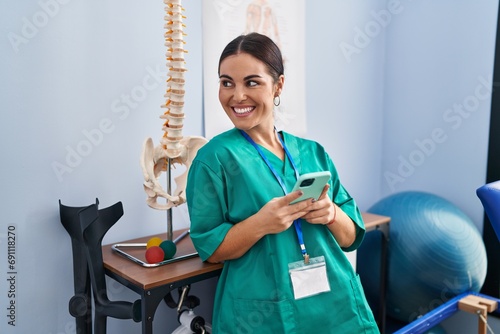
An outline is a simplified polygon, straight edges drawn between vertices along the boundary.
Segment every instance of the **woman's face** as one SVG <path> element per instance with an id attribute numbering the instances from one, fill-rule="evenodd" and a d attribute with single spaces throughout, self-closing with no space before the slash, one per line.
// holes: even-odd
<path id="1" fill-rule="evenodd" d="M 240 53 L 235 55 L 229 56 L 222 61 L 220 65 L 220 69 L 219 100 L 226 113 L 236 128 L 247 131 L 252 130 L 267 130 L 274 127 L 273 104 L 274 97 L 280 94 L 285 79 L 282 75 L 278 82 L 274 83 L 273 79 L 269 73 L 265 64 L 256 58 L 246 53 Z"/>

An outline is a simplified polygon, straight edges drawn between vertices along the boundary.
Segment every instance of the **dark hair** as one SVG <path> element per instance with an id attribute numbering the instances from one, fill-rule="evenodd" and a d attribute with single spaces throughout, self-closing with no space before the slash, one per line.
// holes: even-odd
<path id="1" fill-rule="evenodd" d="M 226 57 L 242 53 L 246 53 L 263 62 L 266 66 L 270 75 L 271 75 L 275 83 L 278 81 L 280 75 L 284 75 L 284 68 L 282 55 L 278 46 L 267 36 L 254 32 L 246 35 L 241 35 L 233 40 L 226 46 L 221 55 L 219 61 L 218 72 L 220 76 L 220 66 L 222 62 Z"/>

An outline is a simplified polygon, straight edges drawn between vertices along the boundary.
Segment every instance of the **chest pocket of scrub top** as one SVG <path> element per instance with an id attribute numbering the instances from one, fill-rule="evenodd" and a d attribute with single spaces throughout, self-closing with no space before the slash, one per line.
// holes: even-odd
<path id="1" fill-rule="evenodd" d="M 269 301 L 242 299 L 236 299 L 234 302 L 234 307 L 236 331 L 235 334 L 284 334 L 295 333 L 296 329 L 296 324 L 293 312 L 293 306 L 291 301 L 276 301 L 278 302 Z"/>

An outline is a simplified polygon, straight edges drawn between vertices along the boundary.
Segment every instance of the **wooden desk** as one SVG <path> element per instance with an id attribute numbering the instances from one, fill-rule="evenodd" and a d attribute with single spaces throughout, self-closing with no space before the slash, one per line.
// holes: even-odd
<path id="1" fill-rule="evenodd" d="M 378 325 L 381 333 L 385 333 L 386 317 L 386 302 L 387 280 L 388 269 L 387 260 L 387 250 L 389 239 L 389 229 L 390 217 L 382 216 L 370 213 L 362 213 L 363 218 L 365 225 L 366 233 L 377 230 L 382 233 L 381 242 L 380 276 L 380 287 L 379 306 Z"/>
<path id="2" fill-rule="evenodd" d="M 195 283 L 219 275 L 222 269 L 223 264 L 212 264 L 201 261 L 199 257 L 195 257 L 153 268 L 145 268 L 118 254 L 111 249 L 112 245 L 104 245 L 103 250 L 103 260 L 106 274 L 137 293 L 141 296 L 142 318 L 142 334 L 152 334 L 154 315 L 159 304 L 169 292 L 185 285 Z M 367 231 L 387 228 L 390 218 L 367 213 L 362 213 Z M 194 253 L 194 247 L 190 238 L 186 237 L 177 244 L 177 256 Z M 145 249 L 128 250 L 131 255 L 144 260 Z M 125 241 L 125 243 L 146 243 L 152 236 Z M 174 238 L 181 234 L 184 230 L 174 231 Z M 166 239 L 166 234 L 156 235 L 161 238 Z M 387 269 L 383 260 L 383 273 Z M 383 293 L 383 305 L 385 305 L 385 293 Z M 385 277 L 382 284 L 385 292 Z M 383 259 L 385 259 L 385 250 L 383 250 Z M 383 315 L 385 320 L 385 306 Z"/>
<path id="3" fill-rule="evenodd" d="M 179 287 L 201 281 L 219 275 L 222 269 L 222 264 L 212 264 L 201 261 L 199 257 L 195 257 L 153 268 L 146 268 L 139 265 L 124 257 L 117 254 L 111 249 L 112 245 L 107 245 L 103 247 L 103 260 L 106 274 L 127 287 L 136 292 L 141 296 L 142 318 L 142 333 L 147 334 L 152 333 L 154 315 L 159 304 L 169 292 Z M 177 251 L 176 255 L 183 255 L 191 253 L 195 251 L 190 238 L 186 237 L 177 243 Z M 130 254 L 144 261 L 145 249 L 136 249 L 134 250 L 127 250 Z M 146 243 L 152 236 L 145 237 L 126 241 L 126 243 Z M 174 238 L 178 235 L 185 230 L 174 231 Z M 163 239 L 167 239 L 166 234 L 156 235 Z"/>

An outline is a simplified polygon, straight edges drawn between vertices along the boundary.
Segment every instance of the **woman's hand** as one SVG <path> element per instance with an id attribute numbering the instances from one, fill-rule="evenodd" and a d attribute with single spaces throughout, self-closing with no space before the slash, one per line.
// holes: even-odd
<path id="1" fill-rule="evenodd" d="M 308 208 L 310 211 L 301 217 L 307 221 L 312 224 L 326 224 L 330 222 L 335 218 L 337 208 L 328 195 L 329 184 L 326 184 L 319 198 L 311 204 Z"/>
<path id="2" fill-rule="evenodd" d="M 301 217 L 311 224 L 323 224 L 327 227 L 337 241 L 340 246 L 346 248 L 352 245 L 356 238 L 357 228 L 356 230 L 356 225 L 346 213 L 330 199 L 327 193 L 329 186 L 327 183 L 319 199 L 306 208 L 310 210 L 310 211 Z"/>
<path id="3" fill-rule="evenodd" d="M 310 208 L 313 204 L 312 200 L 306 200 L 293 204 L 289 204 L 302 195 L 302 191 L 296 191 L 285 196 L 274 198 L 261 208 L 257 214 L 259 223 L 260 221 L 266 230 L 265 234 L 275 234 L 283 231 L 287 229 L 292 225 L 293 221 L 306 215 L 310 210 Z"/>
<path id="4" fill-rule="evenodd" d="M 222 242 L 213 254 L 206 261 L 216 263 L 231 259 L 239 258 L 243 255 L 259 240 L 267 234 L 277 234 L 289 228 L 293 223 L 293 221 L 307 214 L 313 204 L 312 200 L 307 200 L 291 205 L 289 204 L 302 195 L 302 191 L 296 191 L 285 196 L 274 198 L 264 205 L 257 213 L 234 225 L 228 232 Z"/>

